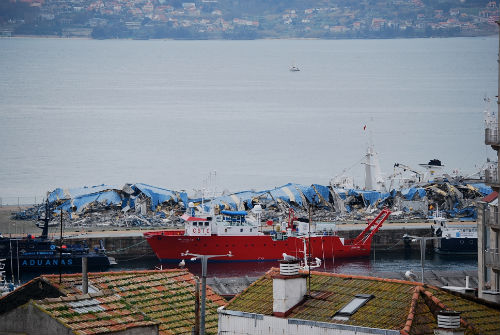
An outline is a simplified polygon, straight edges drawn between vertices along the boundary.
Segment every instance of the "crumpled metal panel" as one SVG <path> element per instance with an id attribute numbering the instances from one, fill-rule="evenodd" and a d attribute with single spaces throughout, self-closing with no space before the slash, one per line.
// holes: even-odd
<path id="1" fill-rule="evenodd" d="M 85 186 L 84 187 L 67 189 L 58 188 L 48 194 L 48 201 L 51 203 L 58 200 L 71 199 L 87 195 L 101 192 L 109 190 L 117 190 L 118 188 L 114 186 L 102 184 L 103 185 L 98 185 L 89 187 Z"/>
<path id="2" fill-rule="evenodd" d="M 151 208 L 153 211 L 156 207 L 158 205 L 171 200 L 175 202 L 179 200 L 175 191 L 170 190 L 154 186 L 141 183 L 133 184 L 131 188 L 137 189 L 145 195 L 151 199 Z"/>

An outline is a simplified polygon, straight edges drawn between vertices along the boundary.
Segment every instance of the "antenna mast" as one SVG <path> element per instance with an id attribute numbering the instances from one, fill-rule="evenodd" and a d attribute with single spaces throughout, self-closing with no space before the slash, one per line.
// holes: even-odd
<path id="1" fill-rule="evenodd" d="M 43 239 L 47 239 L 48 237 L 48 224 L 51 218 L 50 217 L 49 204 L 48 199 L 46 199 L 45 210 L 45 215 L 43 219 L 40 218 L 37 220 L 45 222 L 44 223 L 41 237 Z"/>

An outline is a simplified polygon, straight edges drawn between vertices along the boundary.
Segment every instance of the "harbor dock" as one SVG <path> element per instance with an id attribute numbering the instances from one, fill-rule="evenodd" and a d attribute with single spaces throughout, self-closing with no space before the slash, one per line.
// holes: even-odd
<path id="1" fill-rule="evenodd" d="M 118 259 L 145 256 L 155 257 L 153 252 L 143 235 L 144 232 L 155 230 L 155 228 L 135 228 L 116 227 L 112 228 L 95 226 L 84 229 L 73 228 L 64 230 L 63 239 L 68 241 L 77 242 L 85 241 L 90 247 L 98 245 L 101 239 L 109 255 Z M 374 236 L 372 242 L 372 252 L 388 250 L 393 251 L 401 251 L 411 249 L 419 250 L 418 244 L 404 244 L 403 235 L 426 236 L 431 236 L 431 223 L 420 220 L 405 222 L 386 222 Z M 36 235 L 40 234 L 40 230 L 32 221 L 17 221 L 9 218 L 10 214 L 18 206 L 2 206 L 0 210 L 0 232 L 5 236 L 24 236 L 28 234 Z M 350 223 L 336 224 L 339 236 L 349 239 L 358 235 L 365 228 L 366 223 L 358 221 Z M 450 225 L 476 226 L 476 222 L 450 222 Z M 57 240 L 59 236 L 59 227 L 54 227 L 49 232 L 51 236 Z M 432 241 L 428 241 L 430 249 Z"/>
<path id="2" fill-rule="evenodd" d="M 98 245 L 102 239 L 109 255 L 118 259 L 143 256 L 153 256 L 155 255 L 143 236 L 143 232 L 150 231 L 152 229 L 120 230 L 116 229 L 111 231 L 107 230 L 98 231 L 92 230 L 88 230 L 84 232 L 67 232 L 64 237 L 65 240 L 78 241 L 86 241 L 89 246 Z M 404 234 L 419 236 L 431 236 L 430 222 L 413 222 L 411 223 L 385 223 L 382 227 L 375 235 L 372 242 L 372 251 L 401 251 L 413 248 L 418 252 L 419 244 L 405 244 L 403 238 Z M 341 237 L 348 238 L 353 238 L 359 234 L 364 228 L 366 224 L 350 224 L 338 225 L 338 233 Z M 460 225 L 475 225 L 475 223 L 468 222 L 466 223 L 449 223 Z"/>

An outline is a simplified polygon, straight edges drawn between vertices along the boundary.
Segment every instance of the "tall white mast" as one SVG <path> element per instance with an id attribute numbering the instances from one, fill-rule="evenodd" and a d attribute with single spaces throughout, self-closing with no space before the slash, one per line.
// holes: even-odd
<path id="1" fill-rule="evenodd" d="M 365 164 L 365 190 L 369 190 L 382 191 L 384 186 L 384 181 L 382 177 L 379 163 L 377 155 L 374 150 L 373 145 L 368 145 L 367 152 L 365 156 L 366 160 L 363 164 Z"/>

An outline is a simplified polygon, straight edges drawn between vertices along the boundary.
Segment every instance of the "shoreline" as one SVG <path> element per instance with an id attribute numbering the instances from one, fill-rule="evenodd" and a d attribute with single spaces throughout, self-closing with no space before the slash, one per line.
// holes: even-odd
<path id="1" fill-rule="evenodd" d="M 136 38 L 117 38 L 97 39 L 90 37 L 83 37 L 75 36 L 67 37 L 51 35 L 26 35 L 4 36 L 0 36 L 0 40 L 3 39 L 48 39 L 61 40 L 65 39 L 70 40 L 84 40 L 107 41 L 118 40 L 141 41 L 257 41 L 268 40 L 272 41 L 281 40 L 298 40 L 296 41 L 305 40 L 338 41 L 341 40 L 400 40 L 408 39 L 406 40 L 425 39 L 439 39 L 462 38 L 484 38 L 495 37 L 499 33 L 492 33 L 490 34 L 482 34 L 466 36 L 441 36 L 419 37 L 413 37 L 373 38 L 326 38 L 304 37 L 303 38 L 297 37 L 288 37 L 278 38 L 267 37 L 251 39 L 226 39 L 220 38 L 198 39 L 160 38 L 134 39 Z"/>
<path id="2" fill-rule="evenodd" d="M 11 213 L 32 207 L 29 205 L 4 205 L 0 207 L 0 232 L 5 236 L 8 234 L 22 235 L 29 234 L 39 234 L 42 230 L 35 225 L 36 221 L 32 220 L 16 220 L 11 218 Z M 141 233 L 145 231 L 164 230 L 172 230 L 177 228 L 169 227 L 145 227 L 141 228 L 131 227 L 114 227 L 112 226 L 104 227 L 94 226 L 80 228 L 76 227 L 72 228 L 64 228 L 65 234 L 74 236 L 76 232 L 78 236 L 91 233 L 90 235 L 101 234 L 108 232 L 112 235 L 121 234 L 129 235 L 134 233 Z M 391 221 L 389 220 L 382 225 L 381 229 L 386 230 L 413 229 L 421 229 L 430 227 L 431 222 L 427 220 L 407 220 L 397 219 Z M 327 223 L 335 223 L 339 232 L 346 232 L 360 230 L 364 227 L 365 221 L 356 221 L 336 222 L 335 220 Z M 452 226 L 477 226 L 477 221 L 449 221 L 448 224 Z M 55 228 L 49 228 L 49 232 Z"/>

